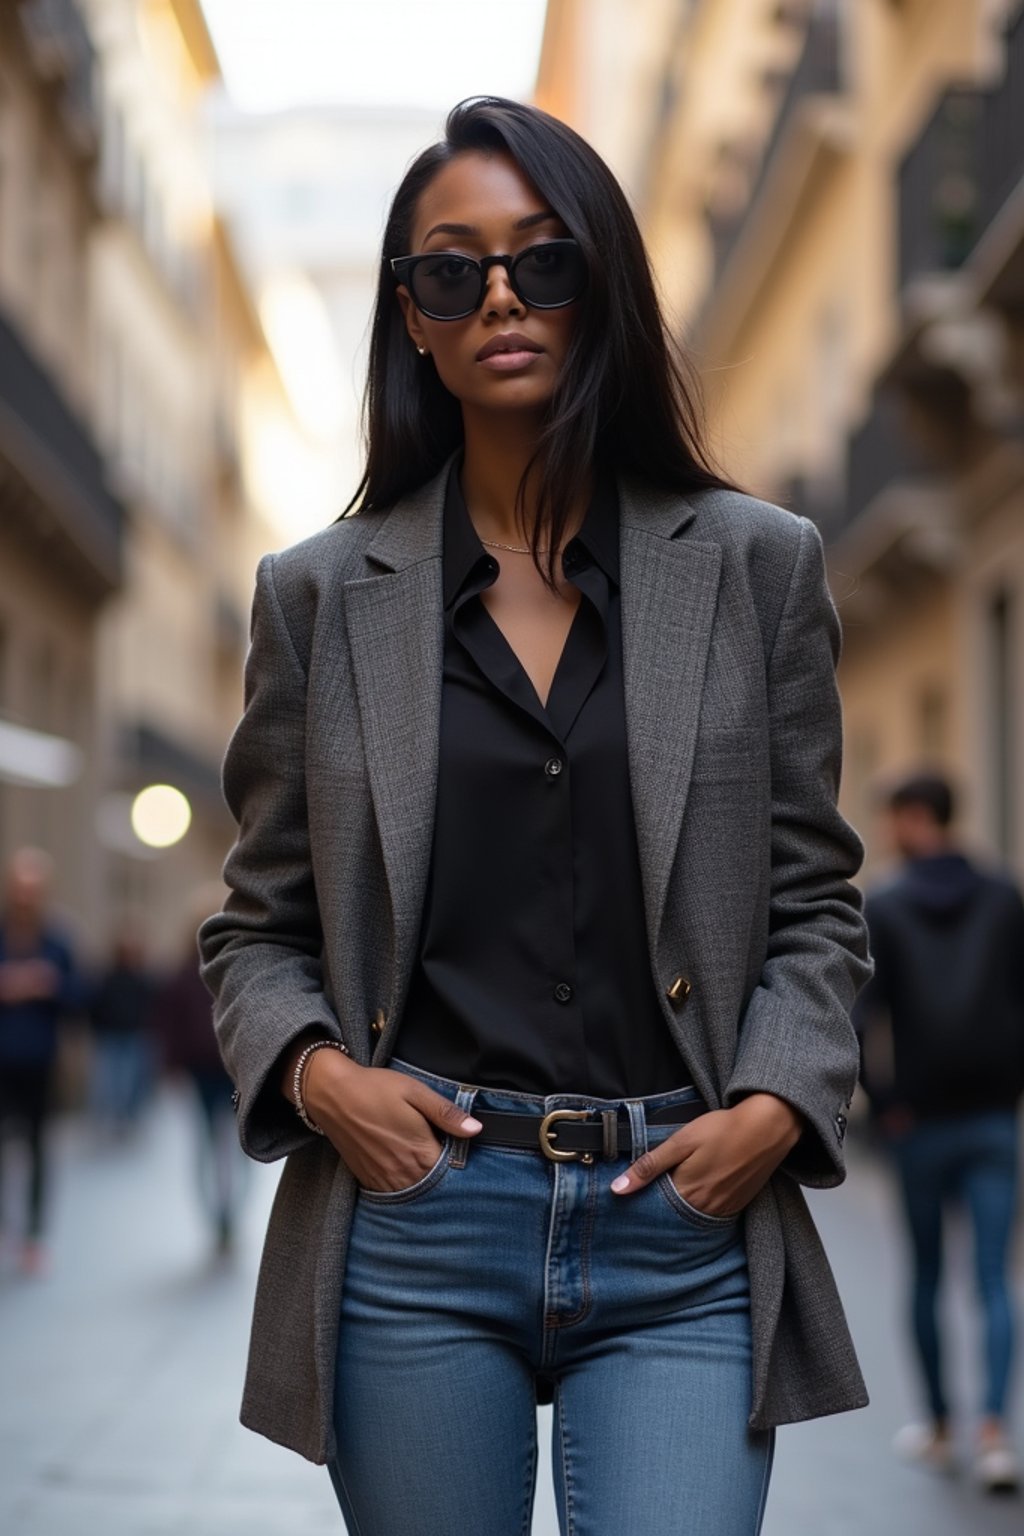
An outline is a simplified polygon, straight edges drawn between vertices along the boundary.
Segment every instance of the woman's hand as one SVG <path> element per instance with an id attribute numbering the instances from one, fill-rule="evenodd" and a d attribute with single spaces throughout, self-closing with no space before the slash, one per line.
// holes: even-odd
<path id="1" fill-rule="evenodd" d="M 395 1070 L 362 1067 L 338 1051 L 326 1049 L 315 1052 L 306 1063 L 303 1076 L 303 1099 L 310 1118 L 322 1129 L 360 1185 L 375 1191 L 395 1191 L 416 1184 L 439 1158 L 440 1135 L 471 1136 L 481 1129 L 479 1122 L 411 1076 Z M 285 1072 L 286 1096 L 291 1099 L 290 1077 Z"/>
<path id="2" fill-rule="evenodd" d="M 712 1216 L 735 1216 L 752 1200 L 800 1137 L 804 1119 L 788 1103 L 769 1093 L 751 1094 L 729 1109 L 707 1112 L 643 1155 L 610 1186 L 618 1194 L 628 1194 L 648 1184 L 664 1172 L 670 1172 L 681 1196 L 699 1211 Z"/>

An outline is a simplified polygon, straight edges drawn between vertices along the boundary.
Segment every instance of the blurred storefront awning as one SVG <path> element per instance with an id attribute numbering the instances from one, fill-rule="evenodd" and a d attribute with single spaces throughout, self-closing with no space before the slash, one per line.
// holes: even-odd
<path id="1" fill-rule="evenodd" d="M 76 782 L 82 770 L 82 752 L 75 744 L 59 737 L 32 730 L 0 719 L 0 780 L 15 784 L 46 788 L 66 788 Z"/>
<path id="2" fill-rule="evenodd" d="M 106 487 L 101 458 L 87 432 L 14 329 L 0 313 L 0 507 L 6 524 L 15 526 L 67 568 L 82 593 L 99 600 L 120 584 L 123 508 Z"/>

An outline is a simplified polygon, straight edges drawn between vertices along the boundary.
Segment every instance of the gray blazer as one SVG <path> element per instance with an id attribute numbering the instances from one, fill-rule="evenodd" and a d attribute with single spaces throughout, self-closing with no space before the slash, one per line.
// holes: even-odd
<path id="1" fill-rule="evenodd" d="M 746 1211 L 753 1331 L 752 1427 L 760 1428 L 861 1406 L 867 1399 L 833 1280 L 799 1185 L 834 1186 L 843 1180 L 843 1137 L 859 1059 L 848 1011 L 869 970 L 859 896 L 849 881 L 861 864 L 861 844 L 836 810 L 842 727 L 834 673 L 840 633 L 825 581 L 820 540 L 811 522 L 741 494 L 714 491 L 683 498 L 620 482 L 622 619 L 628 748 L 652 973 L 686 1072 L 711 1106 L 727 1106 L 748 1091 L 773 1091 L 801 1109 L 808 1127 L 798 1146 Z M 355 1181 L 328 1141 L 306 1131 L 278 1089 L 279 1057 L 309 1025 L 345 1040 L 356 1061 L 381 1065 L 389 1059 L 414 963 L 431 846 L 442 675 L 442 474 L 390 510 L 349 518 L 259 565 L 244 711 L 225 758 L 225 794 L 240 829 L 224 870 L 230 897 L 200 931 L 204 978 L 214 995 L 219 1043 L 236 1086 L 242 1146 L 262 1162 L 286 1157 L 260 1268 L 242 1416 L 243 1423 L 319 1463 L 333 1454 L 332 1404 L 337 1326 Z"/>

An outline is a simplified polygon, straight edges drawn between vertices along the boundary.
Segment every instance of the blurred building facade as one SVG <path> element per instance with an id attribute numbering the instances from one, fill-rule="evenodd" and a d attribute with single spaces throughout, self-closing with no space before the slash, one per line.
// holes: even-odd
<path id="1" fill-rule="evenodd" d="M 882 777 L 927 763 L 947 768 L 966 791 L 965 822 L 973 843 L 1024 870 L 1024 7 L 1016 0 L 722 0 L 587 6 L 551 0 L 537 99 L 575 124 L 614 164 L 634 197 L 675 327 L 704 375 L 713 445 L 727 471 L 750 489 L 814 518 L 824 535 L 846 637 L 841 672 L 847 734 L 844 804 L 875 852 L 870 793 Z M 616 64 L 613 42 L 642 25 L 647 11 L 648 49 L 626 70 Z M 661 72 L 651 73 L 650 35 L 658 38 Z M 600 110 L 609 90 L 621 101 L 614 115 Z"/>
<path id="2" fill-rule="evenodd" d="M 18 0 L 0 13 L 0 341 L 5 352 L 0 392 L 0 854 L 29 839 L 56 857 L 58 897 L 96 947 L 129 919 L 159 956 L 180 950 L 192 887 L 216 876 L 232 833 L 219 788 L 219 759 L 240 708 L 249 601 L 256 558 L 276 541 L 248 460 L 261 419 L 287 417 L 290 409 L 225 225 L 215 215 L 204 167 L 200 103 L 220 71 L 198 0 Z M 184 839 L 164 851 L 145 846 L 131 826 L 132 798 L 152 783 L 171 784 L 188 799 L 193 819 Z"/>
<path id="3" fill-rule="evenodd" d="M 103 880 L 101 853 L 92 827 L 101 787 L 98 745 L 98 642 L 103 610 L 124 584 L 125 506 L 109 487 L 98 443 L 88 348 L 88 246 L 100 216 L 95 177 L 101 130 L 93 95 L 95 54 L 81 11 L 71 3 L 56 8 L 30 4 L 0 7 L 0 852 L 27 840 L 50 848 L 61 860 L 60 894 L 76 912 L 87 910 Z"/>
<path id="4" fill-rule="evenodd" d="M 362 476 L 361 413 L 371 315 L 379 272 L 380 248 L 387 207 L 407 164 L 423 147 L 441 137 L 440 114 L 428 109 L 320 104 L 264 113 L 238 111 L 224 98 L 213 97 L 207 115 L 215 198 L 230 220 L 260 297 L 260 309 L 305 430 L 306 454 L 283 445 L 266 472 L 288 476 L 293 506 L 290 518 L 293 537 L 323 526 L 350 501 Z"/>

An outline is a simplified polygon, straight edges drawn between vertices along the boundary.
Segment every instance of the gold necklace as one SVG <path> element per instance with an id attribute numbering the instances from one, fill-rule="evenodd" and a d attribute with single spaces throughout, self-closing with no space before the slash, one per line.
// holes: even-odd
<path id="1" fill-rule="evenodd" d="M 497 548 L 511 552 L 527 554 L 534 553 L 529 547 L 513 546 L 497 541 L 485 539 L 479 536 L 481 543 L 489 547 Z M 543 547 L 538 550 L 538 553 L 543 554 L 550 552 L 550 547 Z"/>

